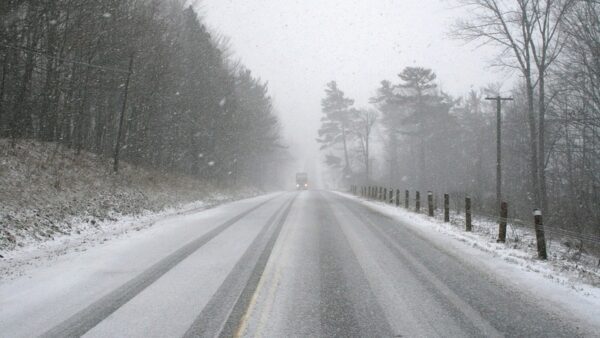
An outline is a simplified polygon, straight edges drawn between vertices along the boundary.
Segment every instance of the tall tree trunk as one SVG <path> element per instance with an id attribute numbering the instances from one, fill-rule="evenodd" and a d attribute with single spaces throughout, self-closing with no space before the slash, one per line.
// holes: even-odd
<path id="1" fill-rule="evenodd" d="M 54 139 L 53 131 L 56 118 L 53 114 L 54 110 L 50 107 L 53 93 L 57 85 L 55 80 L 56 66 L 56 53 L 57 35 L 56 22 L 52 23 L 52 20 L 57 20 L 56 5 L 54 1 L 49 1 L 46 10 L 46 44 L 47 46 L 46 51 L 48 55 L 46 61 L 46 69 L 44 86 L 40 94 L 41 98 L 41 104 L 39 112 L 40 130 L 40 138 L 46 141 L 50 141 Z"/>
<path id="2" fill-rule="evenodd" d="M 538 150 L 538 140 L 534 109 L 534 90 L 530 70 L 527 69 L 525 79 L 526 79 L 527 107 L 527 113 L 530 136 L 530 173 L 532 181 L 531 191 L 532 191 L 535 206 L 533 207 L 540 208 L 541 206 L 539 184 L 539 173 Z"/>
<path id="3" fill-rule="evenodd" d="M 365 167 L 366 177 L 365 184 L 369 184 L 370 178 L 370 174 L 369 170 L 370 165 L 369 160 L 370 162 L 369 155 L 369 145 L 370 131 L 369 122 L 367 122 L 366 130 L 365 151 Z"/>
<path id="4" fill-rule="evenodd" d="M 343 142 L 344 154 L 345 164 L 344 171 L 344 175 L 348 175 L 350 172 L 349 159 L 347 146 L 346 133 L 346 127 L 344 126 L 342 126 L 342 132 Z"/>
<path id="5" fill-rule="evenodd" d="M 16 144 L 16 139 L 19 138 L 27 137 L 31 132 L 32 125 L 31 112 L 25 109 L 28 101 L 28 95 L 33 74 L 35 60 L 34 53 L 28 51 L 26 59 L 24 71 L 13 108 L 13 114 L 10 125 L 12 140 L 11 144 L 13 148 Z M 34 25 L 34 30 L 29 35 L 27 44 L 28 48 L 33 49 L 37 43 L 38 33 L 37 25 Z"/>
<path id="6" fill-rule="evenodd" d="M 421 131 L 419 138 L 419 170 L 418 177 L 419 177 L 418 181 L 419 189 L 425 189 L 426 174 L 427 172 L 425 161 L 426 160 L 425 155 L 425 142 L 424 129 L 422 126 Z"/>
<path id="7" fill-rule="evenodd" d="M 545 69 L 542 65 L 539 70 L 539 80 L 538 87 L 539 85 L 538 112 L 538 125 L 539 151 L 538 158 L 539 162 L 538 166 L 539 174 L 539 196 L 543 215 L 548 211 L 548 205 L 546 179 L 545 169 L 546 167 L 545 144 L 545 114 L 546 110 L 545 93 Z"/>
<path id="8" fill-rule="evenodd" d="M 5 53 L 3 60 L 2 75 L 0 81 L 0 137 L 3 137 L 5 132 L 4 119 L 5 112 L 4 111 L 5 103 L 4 99 L 5 95 L 5 91 L 6 75 L 8 68 L 8 53 Z"/>
<path id="9" fill-rule="evenodd" d="M 389 184 L 392 185 L 397 175 L 396 170 L 395 171 L 398 161 L 398 139 L 396 134 L 394 130 L 390 130 L 390 161 L 389 180 Z"/>

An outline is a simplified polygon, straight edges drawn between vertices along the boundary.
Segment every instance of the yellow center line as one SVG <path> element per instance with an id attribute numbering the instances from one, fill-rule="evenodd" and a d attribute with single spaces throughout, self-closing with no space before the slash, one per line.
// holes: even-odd
<path id="1" fill-rule="evenodd" d="M 270 314 L 275 301 L 276 290 L 277 290 L 279 285 L 282 278 L 282 272 L 281 272 L 283 265 L 281 262 L 286 262 L 289 254 L 289 250 L 285 250 L 281 249 L 283 252 L 281 259 L 279 263 L 275 262 L 274 263 L 276 267 L 275 268 L 274 276 L 267 295 L 267 299 L 265 301 L 265 306 L 262 311 L 256 331 L 256 336 L 261 337 L 264 328 L 268 319 L 268 315 Z M 288 243 L 288 237 L 290 236 L 291 230 L 287 231 L 282 241 L 280 248 L 284 248 L 284 243 Z M 280 255 L 275 256 L 280 258 Z"/>
<path id="2" fill-rule="evenodd" d="M 273 275 L 272 281 L 267 292 L 267 298 L 261 311 L 257 328 L 254 337 L 262 337 L 261 331 L 263 330 L 267 320 L 267 316 L 271 311 L 274 301 L 276 290 L 280 282 L 282 274 L 281 275 L 282 264 L 279 264 L 276 260 L 269 258 L 265 272 L 262 274 L 256 289 L 253 295 L 246 311 L 242 317 L 239 325 L 234 334 L 236 338 L 243 336 L 249 325 L 249 320 L 257 305 L 258 299 L 261 293 L 265 283 L 269 280 L 268 275 Z M 281 251 L 283 251 L 284 260 L 287 259 L 288 254 L 288 250 L 283 250 L 285 246 L 283 243 L 287 243 L 290 235 L 291 231 L 288 227 L 284 228 L 285 234 L 281 240 L 281 245 L 277 245 L 271 256 L 272 257 L 281 257 Z M 268 273 L 273 270 L 273 265 L 275 265 L 275 269 L 272 273 Z"/>

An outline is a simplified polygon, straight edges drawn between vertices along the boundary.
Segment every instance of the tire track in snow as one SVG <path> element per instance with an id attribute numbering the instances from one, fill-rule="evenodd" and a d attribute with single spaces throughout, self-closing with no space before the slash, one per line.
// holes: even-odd
<path id="1" fill-rule="evenodd" d="M 256 290 L 269 258 L 293 204 L 298 194 L 294 194 L 291 199 L 275 212 L 241 258 L 220 287 L 190 327 L 183 337 L 204 337 L 209 336 L 232 337 L 237 332 Z M 275 229 L 271 231 L 274 225 Z"/>
<path id="2" fill-rule="evenodd" d="M 321 300 L 319 309 L 322 335 L 328 337 L 393 337 L 393 331 L 386 318 L 381 307 L 372 291 L 356 256 L 334 212 L 330 201 L 322 193 L 318 196 L 322 200 L 317 211 L 319 215 L 319 264 L 321 285 L 320 289 Z"/>
<path id="3" fill-rule="evenodd" d="M 200 237 L 190 242 L 153 265 L 140 274 L 113 291 L 104 296 L 51 329 L 45 332 L 41 337 L 76 337 L 81 336 L 91 329 L 145 289 L 153 283 L 179 263 L 217 236 L 237 222 L 255 210 L 265 205 L 279 196 L 279 194 L 250 208 L 216 227 Z"/>

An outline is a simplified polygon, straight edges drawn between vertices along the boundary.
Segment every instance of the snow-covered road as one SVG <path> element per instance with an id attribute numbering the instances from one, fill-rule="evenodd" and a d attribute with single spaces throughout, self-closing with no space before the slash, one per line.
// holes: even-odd
<path id="1" fill-rule="evenodd" d="M 572 311 L 575 302 L 560 303 L 570 293 L 558 286 L 535 290 L 536 278 L 507 278 L 505 263 L 501 263 L 503 274 L 472 256 L 473 251 L 456 240 L 433 238 L 356 200 L 325 191 L 305 191 L 273 194 L 240 201 L 192 214 L 174 217 L 162 224 L 81 252 L 69 253 L 46 267 L 33 269 L 27 275 L 0 283 L 0 337 L 54 336 L 127 337 L 237 336 L 372 336 L 599 336 L 599 321 L 584 315 L 590 304 L 581 304 L 581 311 Z M 564 292 L 565 297 L 546 297 L 543 291 Z"/>

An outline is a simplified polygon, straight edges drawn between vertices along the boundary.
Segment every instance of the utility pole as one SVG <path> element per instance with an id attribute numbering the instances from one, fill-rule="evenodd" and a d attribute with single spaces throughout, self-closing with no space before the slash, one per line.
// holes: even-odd
<path id="1" fill-rule="evenodd" d="M 368 119 L 368 114 L 367 117 L 367 121 L 365 129 L 365 133 L 366 138 L 365 143 L 365 155 L 366 161 L 365 159 L 366 167 L 366 179 L 365 183 L 368 184 L 369 182 L 369 175 L 370 177 L 369 168 L 369 144 L 370 128 L 369 124 L 370 122 Z"/>
<path id="2" fill-rule="evenodd" d="M 497 152 L 496 175 L 496 197 L 497 201 L 496 206 L 499 209 L 502 201 L 501 188 L 502 179 L 501 174 L 501 101 L 513 101 L 513 97 L 503 97 L 499 96 L 493 97 L 486 97 L 485 100 L 492 100 L 496 101 L 497 110 L 496 115 L 497 124 L 496 128 L 497 144 Z"/>
<path id="3" fill-rule="evenodd" d="M 233 155 L 235 156 L 233 160 L 233 182 L 235 188 L 237 185 L 237 177 L 238 173 L 237 164 L 237 154 Z"/>
<path id="4" fill-rule="evenodd" d="M 124 96 L 123 100 L 122 107 L 119 119 L 119 124 L 117 134 L 117 138 L 114 153 L 114 157 L 113 170 L 116 174 L 118 172 L 119 162 L 119 157 L 121 137 L 124 121 L 124 117 L 126 109 L 128 96 L 128 92 L 131 74 L 132 74 L 133 67 L 134 53 L 131 53 L 130 57 L 128 69 L 124 91 Z"/>

